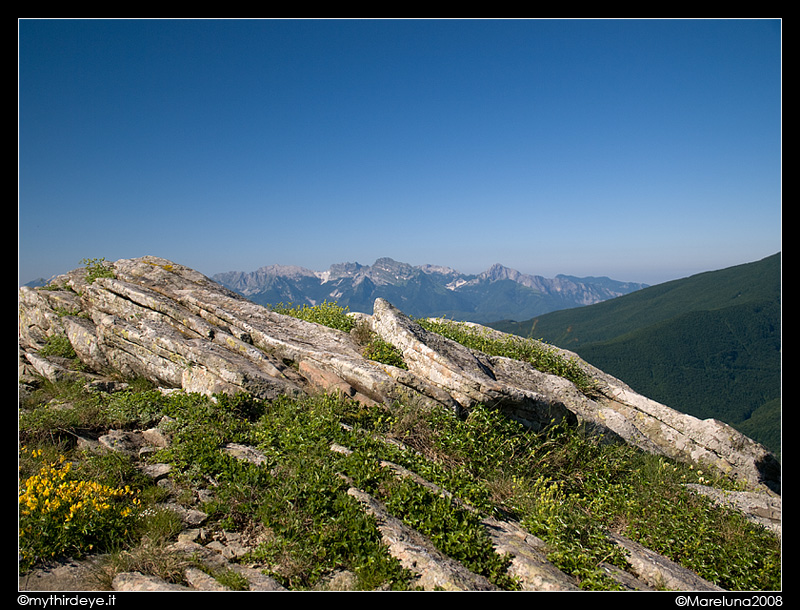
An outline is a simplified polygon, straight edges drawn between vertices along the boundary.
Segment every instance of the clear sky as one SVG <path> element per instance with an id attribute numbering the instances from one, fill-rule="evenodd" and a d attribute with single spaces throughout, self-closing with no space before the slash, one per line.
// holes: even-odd
<path id="1" fill-rule="evenodd" d="M 192 267 L 207 275 L 274 264 L 300 265 L 320 271 L 342 261 L 370 264 L 383 255 L 416 265 L 430 263 L 478 274 L 495 262 L 536 275 L 600 275 L 652 284 L 763 258 L 781 250 L 781 20 L 39 20 L 19 20 L 18 226 L 20 283 L 78 268 L 85 257 L 114 260 L 152 254 Z"/>

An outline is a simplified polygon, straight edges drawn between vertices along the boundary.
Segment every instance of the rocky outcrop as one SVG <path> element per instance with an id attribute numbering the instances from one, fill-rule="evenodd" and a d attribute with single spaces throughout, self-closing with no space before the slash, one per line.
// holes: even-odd
<path id="1" fill-rule="evenodd" d="M 644 450 L 681 460 L 710 466 L 749 483 L 776 491 L 780 490 L 780 474 L 778 462 L 765 448 L 722 422 L 713 419 L 703 420 L 681 413 L 636 393 L 622 382 L 585 363 L 580 363 L 595 382 L 596 394 L 588 397 L 566 379 L 539 371 L 524 362 L 507 358 L 490 356 L 469 349 L 425 330 L 384 301 L 378 300 L 372 318 L 373 330 L 400 348 L 411 371 L 444 389 L 463 409 L 477 403 L 498 405 L 516 419 L 536 428 L 555 419 L 581 423 L 594 432 L 632 444 Z M 501 336 L 499 331 L 473 325 L 486 334 Z M 568 357 L 581 362 L 575 353 L 559 350 Z"/>
<path id="2" fill-rule="evenodd" d="M 712 467 L 744 481 L 759 492 L 780 492 L 779 464 L 765 448 L 721 422 L 694 418 L 637 394 L 621 382 L 582 362 L 596 383 L 597 395 L 587 396 L 565 379 L 537 371 L 526 363 L 476 352 L 426 330 L 383 299 L 376 300 L 373 315 L 362 317 L 381 338 L 401 349 L 407 370 L 365 359 L 355 338 L 348 333 L 282 315 L 251 302 L 193 270 L 155 256 L 112 262 L 114 276 L 88 281 L 86 269 L 78 269 L 54 280 L 49 289 L 19 289 L 19 337 L 21 365 L 51 379 L 75 373 L 40 352 L 52 336 L 66 337 L 83 364 L 100 378 L 112 373 L 128 377 L 142 376 L 162 386 L 203 393 L 246 392 L 261 398 L 336 390 L 368 404 L 402 401 L 442 405 L 459 414 L 479 403 L 496 405 L 511 416 L 535 428 L 557 420 L 584 424 L 588 430 L 659 454 Z"/>

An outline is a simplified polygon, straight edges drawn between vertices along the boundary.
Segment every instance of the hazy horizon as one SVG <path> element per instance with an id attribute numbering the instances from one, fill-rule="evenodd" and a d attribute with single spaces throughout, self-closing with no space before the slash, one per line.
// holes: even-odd
<path id="1" fill-rule="evenodd" d="M 685 278 L 702 273 L 719 270 L 744 264 L 753 263 L 776 254 L 781 254 L 779 251 L 758 259 L 744 261 L 716 268 L 702 269 L 696 269 L 674 277 L 670 275 L 656 282 L 647 282 L 610 276 L 606 274 L 598 274 L 578 275 L 571 273 L 557 273 L 547 274 L 526 272 L 498 262 L 478 270 L 466 270 L 448 265 L 439 265 L 435 263 L 424 263 L 416 264 L 388 257 L 379 257 L 369 262 L 357 261 L 338 261 L 321 268 L 315 268 L 289 263 L 271 263 L 251 269 L 232 269 L 210 273 L 206 273 L 198 269 L 194 269 L 213 279 L 215 275 L 231 272 L 253 273 L 264 267 L 276 266 L 293 267 L 300 267 L 316 273 L 323 273 L 329 270 L 333 265 L 349 263 L 356 263 L 362 266 L 372 266 L 379 258 L 391 258 L 397 262 L 410 264 L 415 267 L 421 267 L 428 265 L 450 268 L 465 275 L 478 275 L 490 269 L 492 265 L 499 264 L 524 274 L 534 276 L 538 276 L 551 279 L 559 275 L 582 278 L 595 277 L 606 277 L 612 280 L 625 282 L 646 284 L 650 286 Z M 20 286 L 40 280 L 50 280 L 53 276 L 39 277 L 19 282 Z M 70 270 L 83 266 L 79 264 L 74 266 Z"/>

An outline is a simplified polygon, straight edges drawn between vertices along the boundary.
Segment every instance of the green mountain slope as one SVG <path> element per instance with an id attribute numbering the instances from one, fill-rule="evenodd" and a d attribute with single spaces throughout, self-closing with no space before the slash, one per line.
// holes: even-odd
<path id="1" fill-rule="evenodd" d="M 623 380 L 637 391 L 672 407 L 702 418 L 714 417 L 732 425 L 779 454 L 780 448 L 781 334 L 781 257 L 779 253 L 763 260 L 665 283 L 591 306 L 554 312 L 523 322 L 506 321 L 490 324 L 495 328 L 524 336 L 531 336 L 574 351 L 590 363 Z"/>

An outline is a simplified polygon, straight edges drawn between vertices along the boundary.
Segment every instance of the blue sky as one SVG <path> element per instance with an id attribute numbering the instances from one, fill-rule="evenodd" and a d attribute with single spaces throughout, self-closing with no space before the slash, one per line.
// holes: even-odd
<path id="1" fill-rule="evenodd" d="M 20 20 L 19 25 L 19 282 L 70 271 L 86 258 L 120 259 L 153 254 L 209 274 L 290 263 L 318 270 L 349 260 L 369 265 L 382 255 L 413 264 L 438 264 L 477 274 L 497 262 L 531 275 L 600 275 L 652 284 L 763 258 L 781 250 L 781 22 L 775 20 Z"/>

